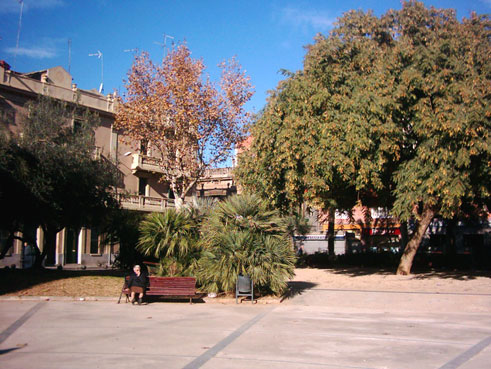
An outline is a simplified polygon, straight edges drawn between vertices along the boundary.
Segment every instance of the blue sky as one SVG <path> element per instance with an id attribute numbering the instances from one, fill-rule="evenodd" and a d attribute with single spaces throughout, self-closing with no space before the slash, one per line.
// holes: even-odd
<path id="1" fill-rule="evenodd" d="M 378 15 L 390 8 L 398 9 L 402 6 L 399 0 L 378 1 L 370 0 L 361 1 L 337 0 L 314 1 L 246 0 L 180 0 L 112 0 L 24 0 L 24 4 L 18 52 L 15 57 L 20 5 L 18 0 L 0 0 L 0 58 L 5 60 L 18 72 L 30 72 L 60 65 L 69 70 L 68 40 L 71 40 L 71 55 L 70 72 L 80 88 L 87 89 L 98 88 L 101 82 L 101 60 L 88 54 L 101 50 L 104 60 L 104 90 L 107 94 L 115 89 L 123 92 L 123 81 L 132 62 L 132 53 L 123 51 L 136 48 L 149 52 L 155 62 L 163 57 L 162 41 L 164 33 L 175 38 L 167 38 L 167 43 L 186 41 L 195 58 L 203 58 L 212 79 L 219 77 L 216 64 L 235 55 L 250 77 L 256 93 L 246 108 L 258 112 L 266 104 L 267 91 L 275 88 L 282 75 L 277 71 L 284 69 L 293 71 L 301 69 L 305 51 L 304 46 L 310 44 L 317 33 L 328 33 L 337 17 L 351 9 L 373 10 Z M 482 14 L 491 12 L 491 0 L 429 0 L 424 3 L 439 8 L 455 8 L 459 18 L 466 17 L 473 11 Z"/>

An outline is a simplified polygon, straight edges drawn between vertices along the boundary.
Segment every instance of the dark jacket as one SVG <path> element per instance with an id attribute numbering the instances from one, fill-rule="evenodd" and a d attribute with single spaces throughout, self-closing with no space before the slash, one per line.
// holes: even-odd
<path id="1" fill-rule="evenodd" d="M 146 275 L 143 273 L 140 274 L 140 276 L 135 275 L 137 274 L 132 273 L 130 276 L 128 283 L 128 288 L 133 287 L 131 286 L 146 288 L 148 283 L 148 279 Z"/>

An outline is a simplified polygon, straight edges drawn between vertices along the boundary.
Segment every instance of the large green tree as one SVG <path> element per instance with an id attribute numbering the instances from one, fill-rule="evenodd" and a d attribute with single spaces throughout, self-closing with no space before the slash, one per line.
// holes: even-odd
<path id="1" fill-rule="evenodd" d="M 11 240 L 15 232 L 34 226 L 41 225 L 45 233 L 45 243 L 41 260 L 47 255 L 54 255 L 56 233 L 65 227 L 76 228 L 100 224 L 109 213 L 119 207 L 111 189 L 118 184 L 118 172 L 116 166 L 108 160 L 102 160 L 94 155 L 95 149 L 94 130 L 99 123 L 98 117 L 84 109 L 41 96 L 38 100 L 28 103 L 26 107 L 27 113 L 22 122 L 20 134 L 1 139 L 0 171 L 2 178 L 0 185 L 0 202 L 2 209 L 9 209 L 1 214 L 2 227 L 8 228 Z M 5 255 L 7 249 L 3 248 L 1 257 Z"/>
<path id="2" fill-rule="evenodd" d="M 400 274 L 409 274 L 413 259 L 430 222 L 436 214 L 450 218 L 472 209 L 483 209 L 489 201 L 491 151 L 489 98 L 491 89 L 490 24 L 488 16 L 473 15 L 459 23 L 453 10 L 429 8 L 417 1 L 405 1 L 400 11 L 391 10 L 379 17 L 370 12 L 350 11 L 343 16 L 328 36 L 317 36 L 314 44 L 308 47 L 303 69 L 282 82 L 272 96 L 264 112 L 251 131 L 255 139 L 249 156 L 244 156 L 239 174 L 242 184 L 259 190 L 281 205 L 281 200 L 294 198 L 314 203 L 349 204 L 349 197 L 359 199 L 365 204 L 387 206 L 403 221 L 413 218 L 418 224 L 403 253 L 398 270 Z"/>

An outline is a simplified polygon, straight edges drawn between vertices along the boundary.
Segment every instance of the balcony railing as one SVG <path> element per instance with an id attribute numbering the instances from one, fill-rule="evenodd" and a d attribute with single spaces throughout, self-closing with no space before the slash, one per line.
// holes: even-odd
<path id="1" fill-rule="evenodd" d="M 163 172 L 159 164 L 159 159 L 154 157 L 138 154 L 132 154 L 133 160 L 131 167 L 134 174 L 138 171 L 146 171 L 158 173 L 163 173 Z M 231 179 L 233 172 L 233 168 L 220 168 L 206 169 L 200 181 L 212 179 Z"/>
<path id="2" fill-rule="evenodd" d="M 233 168 L 227 167 L 225 168 L 217 168 L 209 169 L 205 170 L 204 176 L 203 177 L 204 179 L 211 178 L 231 178 L 233 173 Z"/>
<path id="3" fill-rule="evenodd" d="M 139 195 L 119 194 L 118 197 L 122 207 L 129 210 L 135 210 L 153 212 L 163 212 L 166 208 L 175 207 L 174 200 L 165 198 L 153 197 Z"/>
<path id="4" fill-rule="evenodd" d="M 131 167 L 134 174 L 138 171 L 146 171 L 160 173 L 164 173 L 160 167 L 158 158 L 137 154 L 132 154 L 133 160 Z"/>

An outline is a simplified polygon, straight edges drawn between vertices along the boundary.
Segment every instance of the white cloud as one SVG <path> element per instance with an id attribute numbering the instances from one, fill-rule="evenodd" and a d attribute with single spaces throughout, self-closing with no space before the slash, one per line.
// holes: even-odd
<path id="1" fill-rule="evenodd" d="M 316 31 L 325 31 L 331 28 L 334 22 L 335 22 L 335 18 L 330 17 L 327 13 L 319 11 L 313 10 L 303 9 L 291 7 L 285 7 L 280 12 L 280 19 L 283 23 L 287 23 L 293 25 L 297 27 L 308 27 L 312 28 Z"/>
<path id="2" fill-rule="evenodd" d="M 63 0 L 23 0 L 24 5 L 23 12 L 29 11 L 31 9 L 43 9 L 61 6 L 64 4 Z M 20 0 L 0 0 L 0 13 L 18 13 L 20 10 Z"/>
<path id="3" fill-rule="evenodd" d="M 30 58 L 39 59 L 47 59 L 57 57 L 60 49 L 62 45 L 66 45 L 67 40 L 66 38 L 40 37 L 37 40 L 35 45 L 21 41 L 17 53 L 15 47 L 9 47 L 4 49 L 4 53 L 5 52 L 12 55 L 22 56 Z"/>
<path id="4" fill-rule="evenodd" d="M 46 59 L 56 57 L 57 55 L 55 50 L 51 48 L 47 48 L 37 47 L 29 48 L 19 47 L 17 50 L 17 56 L 23 56 L 38 59 Z M 14 55 L 16 52 L 16 47 L 10 47 L 3 50 L 7 53 Z"/>

